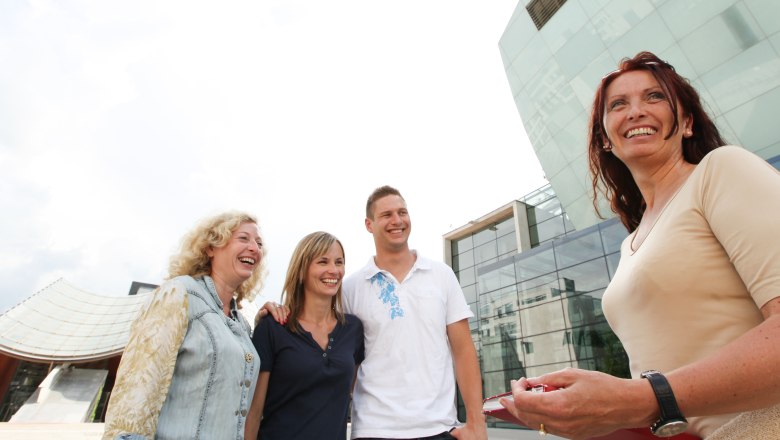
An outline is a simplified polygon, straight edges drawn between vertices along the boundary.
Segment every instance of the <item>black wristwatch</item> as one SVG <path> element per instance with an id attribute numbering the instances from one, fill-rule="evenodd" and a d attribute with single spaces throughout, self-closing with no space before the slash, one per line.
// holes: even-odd
<path id="1" fill-rule="evenodd" d="M 641 377 L 648 379 L 652 387 L 660 408 L 660 417 L 651 427 L 651 431 L 655 436 L 662 437 L 670 437 L 682 433 L 687 429 L 688 425 L 687 421 L 680 411 L 670 385 L 664 375 L 657 371 L 653 370 L 649 370 L 641 373 Z"/>

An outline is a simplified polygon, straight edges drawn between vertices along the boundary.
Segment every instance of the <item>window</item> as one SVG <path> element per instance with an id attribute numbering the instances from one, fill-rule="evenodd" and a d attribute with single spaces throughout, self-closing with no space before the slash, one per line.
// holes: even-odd
<path id="1" fill-rule="evenodd" d="M 547 23 L 566 1 L 567 0 L 533 0 L 526 5 L 526 9 L 537 28 L 537 29 L 541 30 L 543 26 Z"/>

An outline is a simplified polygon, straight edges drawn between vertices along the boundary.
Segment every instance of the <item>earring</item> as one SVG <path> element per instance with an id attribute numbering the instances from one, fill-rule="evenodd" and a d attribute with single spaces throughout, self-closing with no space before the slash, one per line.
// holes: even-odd
<path id="1" fill-rule="evenodd" d="M 693 134 L 692 129 L 686 129 L 684 133 L 684 136 L 687 137 L 691 137 Z"/>
<path id="2" fill-rule="evenodd" d="M 607 143 L 602 146 L 602 149 L 606 152 L 611 152 L 613 148 L 611 144 L 612 143 Z"/>

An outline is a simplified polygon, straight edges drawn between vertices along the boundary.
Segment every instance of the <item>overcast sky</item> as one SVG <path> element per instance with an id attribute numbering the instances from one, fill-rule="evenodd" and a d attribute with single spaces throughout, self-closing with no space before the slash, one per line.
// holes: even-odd
<path id="1" fill-rule="evenodd" d="M 386 184 L 398 187 L 407 199 L 413 224 L 410 245 L 431 258 L 443 260 L 442 235 L 545 184 L 543 173 L 527 139 L 504 73 L 497 43 L 517 4 L 517 0 L 272 1 L 138 1 L 2 0 L 0 8 L 0 313 L 61 277 L 88 292 L 124 296 L 133 280 L 159 284 L 182 235 L 202 217 L 228 209 L 243 209 L 259 216 L 270 272 L 260 301 L 278 298 L 288 260 L 297 241 L 311 231 L 326 230 L 340 237 L 346 249 L 347 274 L 358 270 L 373 254 L 373 241 L 363 225 L 365 199 L 375 187 Z"/>

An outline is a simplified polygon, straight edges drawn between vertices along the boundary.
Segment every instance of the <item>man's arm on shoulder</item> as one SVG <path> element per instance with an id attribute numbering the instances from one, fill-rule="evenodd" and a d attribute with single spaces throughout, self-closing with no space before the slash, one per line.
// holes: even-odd
<path id="1" fill-rule="evenodd" d="M 457 383 L 466 408 L 467 417 L 466 425 L 453 431 L 453 436 L 459 439 L 472 439 L 487 440 L 485 416 L 482 412 L 482 384 L 476 350 L 471 337 L 468 319 L 463 319 L 447 325 L 447 333 L 452 352 Z"/>

